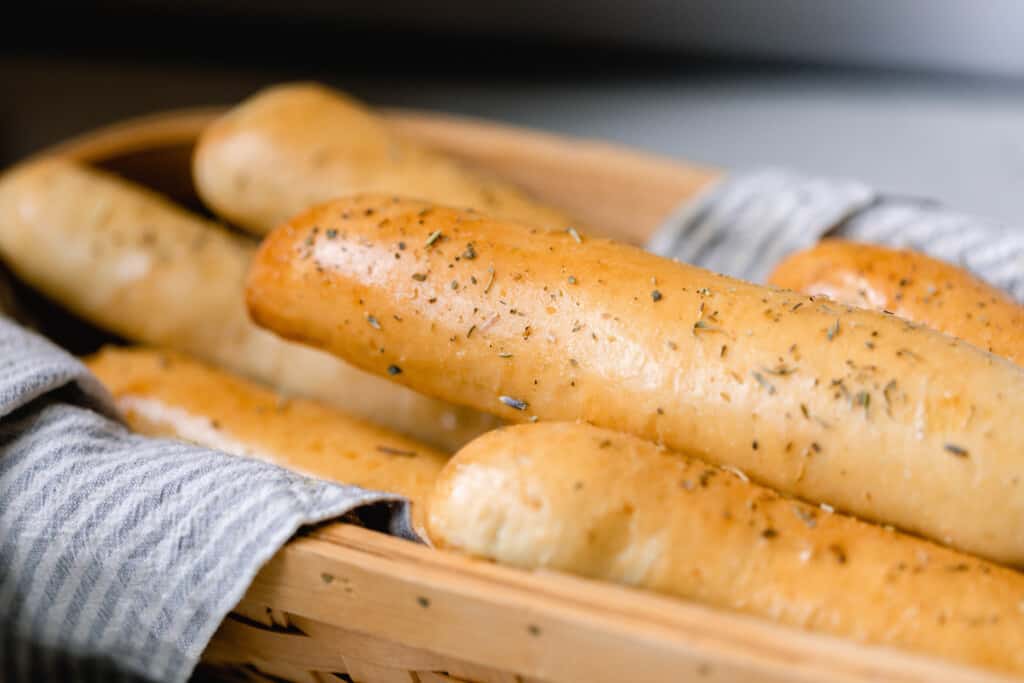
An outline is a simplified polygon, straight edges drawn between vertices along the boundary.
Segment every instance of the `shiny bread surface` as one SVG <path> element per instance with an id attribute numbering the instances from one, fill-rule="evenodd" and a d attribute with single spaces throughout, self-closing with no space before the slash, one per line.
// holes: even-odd
<path id="1" fill-rule="evenodd" d="M 555 570 L 635 586 L 774 620 L 783 624 L 873 644 L 900 647 L 972 665 L 1024 674 L 1024 575 L 914 537 L 781 496 L 732 472 L 659 447 L 638 438 L 583 424 L 541 423 L 504 428 L 483 435 L 462 449 L 442 471 L 427 508 L 426 525 L 432 544 L 518 567 Z"/>
<path id="2" fill-rule="evenodd" d="M 369 108 L 343 93 L 310 82 L 275 86 L 257 93 L 212 124 L 201 136 L 194 157 L 194 175 L 200 196 L 219 215 L 260 236 L 310 206 L 337 197 L 360 192 L 393 193 L 485 211 L 489 214 L 556 230 L 572 224 L 561 211 L 541 205 L 508 184 L 470 170 L 450 158 L 396 134 Z"/>
<path id="3" fill-rule="evenodd" d="M 808 249 L 794 253 L 779 263 L 769 278 L 769 284 L 813 295 L 824 295 L 846 304 L 890 312 L 959 338 L 1020 365 L 1024 365 L 1024 308 L 1005 292 L 984 282 L 962 268 L 914 251 L 829 238 Z"/>
<path id="4" fill-rule="evenodd" d="M 422 505 L 438 474 L 449 457 L 429 447 L 315 401 L 297 398 L 289 399 L 256 384 L 175 352 L 137 348 L 107 347 L 85 360 L 87 365 L 110 392 L 132 430 L 152 436 L 172 437 L 241 456 L 258 458 L 314 477 L 407 496 L 415 505 Z"/>
<path id="5" fill-rule="evenodd" d="M 493 418 L 432 399 L 355 368 L 327 354 L 286 341 L 251 324 L 244 305 L 245 275 L 256 244 L 185 210 L 153 191 L 87 166 L 60 159 L 45 159 L 18 166 L 0 176 L 0 257 L 22 280 L 79 316 L 127 340 L 178 350 L 263 382 L 290 394 L 309 396 L 335 404 L 350 413 L 450 451 L 497 422 Z"/>
<path id="6" fill-rule="evenodd" d="M 997 561 L 1024 565 L 1024 434 L 1018 417 L 1024 413 L 1024 370 L 968 344 L 897 317 L 738 281 L 615 243 L 568 232 L 551 232 L 425 203 L 372 194 L 323 204 L 276 230 L 262 245 L 249 274 L 247 299 L 254 321 L 290 339 L 310 344 L 422 392 L 514 420 L 580 420 L 637 435 L 720 464 L 737 467 L 753 479 L 787 493 L 904 529 Z"/>

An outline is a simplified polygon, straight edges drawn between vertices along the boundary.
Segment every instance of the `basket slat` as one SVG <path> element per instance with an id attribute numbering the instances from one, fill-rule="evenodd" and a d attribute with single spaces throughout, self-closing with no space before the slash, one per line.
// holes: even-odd
<path id="1" fill-rule="evenodd" d="M 478 683 L 519 683 L 520 679 L 513 674 L 410 647 L 388 640 L 274 610 L 244 599 L 219 629 L 203 658 L 209 663 L 224 666 L 240 666 L 253 663 L 261 673 L 280 677 L 283 671 L 301 671 L 300 680 L 315 680 L 317 676 L 347 672 L 353 679 L 370 683 L 414 680 L 412 674 L 444 672 L 458 679 Z M 287 678 L 295 679 L 294 673 Z"/>
<path id="2" fill-rule="evenodd" d="M 346 657 L 348 665 L 347 674 L 357 683 L 417 683 L 417 677 L 413 672 L 382 666 L 364 661 L 351 657 Z"/>
<path id="3" fill-rule="evenodd" d="M 884 648 L 876 648 L 781 627 L 768 622 L 642 592 L 561 575 L 522 572 L 430 549 L 353 526 L 328 525 L 292 542 L 265 567 L 251 587 L 248 599 L 276 606 L 292 615 L 335 625 L 488 668 L 553 682 L 643 680 L 652 683 L 694 680 L 831 681 L 991 681 L 1007 679 Z"/>
<path id="4" fill-rule="evenodd" d="M 542 200 L 564 209 L 569 215 L 577 217 L 590 232 L 640 245 L 646 243 L 652 232 L 674 209 L 721 177 L 721 171 L 658 157 L 602 142 L 564 137 L 506 125 L 452 116 L 405 111 L 388 112 L 389 123 L 401 133 L 510 181 Z"/>
<path id="5" fill-rule="evenodd" d="M 463 679 L 457 678 L 447 674 L 436 672 L 421 672 L 416 675 L 421 683 L 474 683 L 472 682 L 468 682 Z"/>
<path id="6" fill-rule="evenodd" d="M 365 634 L 297 616 L 292 616 L 295 626 L 321 647 L 328 643 L 333 651 L 338 652 L 357 653 L 361 660 L 370 664 L 415 670 L 443 670 L 451 663 L 448 658 L 422 649 L 412 648 L 392 641 L 374 637 Z"/>
<path id="7" fill-rule="evenodd" d="M 476 683 L 522 683 L 522 678 L 515 674 L 463 661 L 450 660 L 445 669 L 449 675 L 465 680 L 472 681 Z"/>
<path id="8" fill-rule="evenodd" d="M 263 661 L 271 660 L 279 664 L 301 667 L 305 670 L 346 672 L 347 661 L 339 649 L 325 646 L 325 642 L 315 640 L 302 633 L 283 632 L 262 628 L 242 622 L 230 615 L 220 626 L 203 658 L 214 664 L 235 664 L 258 660 Z"/>

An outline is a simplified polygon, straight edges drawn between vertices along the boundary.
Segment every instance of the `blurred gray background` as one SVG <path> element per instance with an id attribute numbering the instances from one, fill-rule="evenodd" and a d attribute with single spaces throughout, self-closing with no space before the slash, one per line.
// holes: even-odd
<path id="1" fill-rule="evenodd" d="M 118 118 L 171 107 L 233 102 L 268 82 L 318 77 L 377 104 L 416 107 L 474 115 L 570 134 L 612 140 L 668 156 L 733 169 L 780 164 L 817 173 L 858 177 L 890 191 L 938 198 L 958 208 L 1024 226 L 1024 4 L 1015 0 L 964 1 L 956 0 L 781 0 L 776 2 L 667 0 L 483 3 L 470 0 L 386 1 L 367 3 L 256 0 L 249 2 L 181 0 L 173 5 L 139 0 L 84 5 L 75 11 L 38 6 L 0 50 L 0 163 L 9 163 L 39 146 Z"/>

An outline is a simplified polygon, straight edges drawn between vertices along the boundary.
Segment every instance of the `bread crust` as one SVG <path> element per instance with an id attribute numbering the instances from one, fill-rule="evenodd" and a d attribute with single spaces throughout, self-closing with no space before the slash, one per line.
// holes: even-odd
<path id="1" fill-rule="evenodd" d="M 402 370 L 391 378 L 423 392 L 515 420 L 580 420 L 640 436 L 740 470 L 772 488 L 920 534 L 998 561 L 1024 565 L 1024 498 L 1020 473 L 1024 444 L 1019 417 L 1024 411 L 1024 370 L 963 342 L 893 316 L 738 281 L 608 241 L 551 232 L 485 218 L 478 214 L 377 195 L 339 200 L 314 208 L 273 233 L 262 245 L 250 271 L 247 298 L 254 320 L 288 338 L 315 345 L 381 375 L 394 365 Z"/>
<path id="2" fill-rule="evenodd" d="M 427 530 L 433 544 L 528 569 L 552 569 L 640 587 L 771 619 L 784 624 L 874 644 L 897 646 L 969 664 L 1020 674 L 1024 671 L 1024 575 L 916 538 L 784 497 L 727 471 L 661 448 L 640 439 L 583 424 L 544 423 L 503 428 L 483 435 L 460 451 L 442 471 L 427 509 Z"/>
<path id="3" fill-rule="evenodd" d="M 975 277 L 964 269 L 917 252 L 829 238 L 808 249 L 794 253 L 778 264 L 769 278 L 769 284 L 813 295 L 824 295 L 846 304 L 887 311 L 959 338 L 1024 366 L 1024 308 L 1005 292 Z"/>
<path id="4" fill-rule="evenodd" d="M 244 306 L 244 277 L 255 248 L 255 244 L 181 208 L 160 195 L 116 177 L 70 161 L 45 159 L 14 168 L 0 178 L 0 256 L 22 280 L 88 321 L 129 340 L 182 351 L 292 394 L 311 396 L 450 452 L 496 422 L 493 418 L 445 404 L 359 370 L 327 354 L 283 340 L 251 324 Z"/>
<path id="5" fill-rule="evenodd" d="M 112 394 L 131 429 L 146 435 L 173 437 L 237 455 L 257 458 L 318 478 L 406 496 L 417 506 L 422 505 L 448 455 L 310 399 L 288 399 L 256 384 L 174 352 L 135 348 L 107 347 L 85 360 L 87 365 Z"/>
<path id="6" fill-rule="evenodd" d="M 194 157 L 194 175 L 200 196 L 218 215 L 260 236 L 308 207 L 336 197 L 359 192 L 394 193 L 484 211 L 492 215 L 556 230 L 572 224 L 565 214 L 530 200 L 524 193 L 503 182 L 472 172 L 453 160 L 396 134 L 376 114 L 359 102 L 335 90 L 308 82 L 276 86 L 259 92 L 212 124 L 201 136 Z"/>

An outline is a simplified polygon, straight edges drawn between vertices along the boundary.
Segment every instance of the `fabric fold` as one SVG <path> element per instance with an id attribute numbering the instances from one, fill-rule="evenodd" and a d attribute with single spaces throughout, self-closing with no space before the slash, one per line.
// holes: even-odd
<path id="1" fill-rule="evenodd" d="M 175 441 L 137 436 L 118 423 L 109 395 L 81 363 L 50 342 L 0 317 L 0 630 L 0 661 L 7 680 L 113 680 L 186 681 L 220 622 L 243 595 L 259 569 L 300 528 L 375 505 L 374 520 L 386 531 L 409 529 L 407 504 L 401 497 L 312 479 L 260 461 L 237 457 Z"/>
<path id="2" fill-rule="evenodd" d="M 810 247 L 824 236 L 832 236 L 897 248 L 909 248 L 961 266 L 1024 303 L 1024 231 L 956 212 L 933 201 L 881 193 L 855 180 L 819 178 L 779 169 L 766 169 L 732 174 L 685 204 L 662 224 L 647 246 L 654 253 L 753 282 L 763 282 L 778 262 L 794 251 Z"/>

